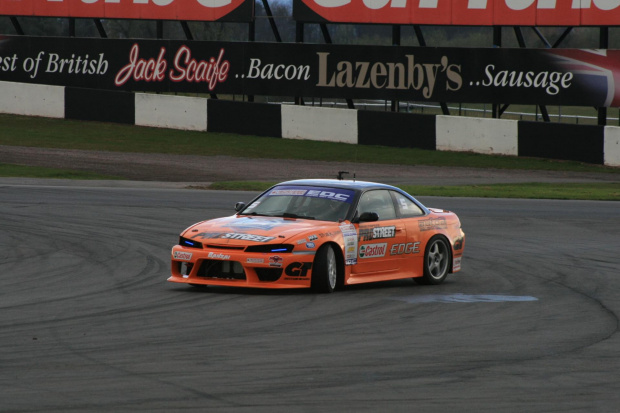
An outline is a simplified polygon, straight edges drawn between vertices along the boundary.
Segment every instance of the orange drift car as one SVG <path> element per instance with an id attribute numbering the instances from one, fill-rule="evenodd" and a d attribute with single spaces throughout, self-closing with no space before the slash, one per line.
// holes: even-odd
<path id="1" fill-rule="evenodd" d="M 186 283 L 195 286 L 211 285 L 268 288 L 312 288 L 319 292 L 333 292 L 338 286 L 414 277 L 417 282 L 425 284 L 441 284 L 449 274 L 460 270 L 465 238 L 460 221 L 454 213 L 439 209 L 427 208 L 407 193 L 392 186 L 367 182 L 339 180 L 296 180 L 279 184 L 267 190 L 248 204 L 237 203 L 237 215 L 200 222 L 185 230 L 180 237 L 179 244 L 172 248 L 171 282 Z"/>

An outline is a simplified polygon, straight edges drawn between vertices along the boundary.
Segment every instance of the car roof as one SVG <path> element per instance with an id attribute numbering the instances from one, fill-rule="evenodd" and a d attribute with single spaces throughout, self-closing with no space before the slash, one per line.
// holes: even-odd
<path id="1" fill-rule="evenodd" d="M 390 185 L 365 181 L 349 180 L 325 179 L 301 179 L 299 180 L 293 180 L 280 183 L 276 185 L 291 185 L 314 186 L 321 186 L 346 189 L 361 191 L 369 189 L 391 189 L 400 191 L 399 189 Z"/>

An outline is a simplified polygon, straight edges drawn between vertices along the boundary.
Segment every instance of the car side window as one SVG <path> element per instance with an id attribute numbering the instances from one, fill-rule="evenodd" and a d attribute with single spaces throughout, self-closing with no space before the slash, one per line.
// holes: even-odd
<path id="1" fill-rule="evenodd" d="M 380 220 L 388 220 L 396 218 L 396 213 L 392 199 L 388 191 L 386 190 L 375 190 L 366 192 L 362 195 L 358 204 L 358 216 L 365 212 L 374 212 L 378 214 Z"/>
<path id="2" fill-rule="evenodd" d="M 412 201 L 406 197 L 399 193 L 394 191 L 393 193 L 395 197 L 398 210 L 401 217 L 406 218 L 415 217 L 424 215 L 424 211 L 417 205 Z"/>

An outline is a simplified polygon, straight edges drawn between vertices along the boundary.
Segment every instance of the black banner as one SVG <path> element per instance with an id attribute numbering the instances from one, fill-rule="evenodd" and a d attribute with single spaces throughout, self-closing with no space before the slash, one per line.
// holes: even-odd
<path id="1" fill-rule="evenodd" d="M 165 40 L 128 40 L 11 36 L 0 39 L 0 80 L 18 82 L 130 91 L 180 92 L 258 95 L 445 102 L 596 106 L 620 106 L 620 81 L 615 79 L 620 71 L 620 51 L 608 50 L 465 48 L 443 48 L 388 46 L 363 46 L 275 43 L 181 41 Z"/>

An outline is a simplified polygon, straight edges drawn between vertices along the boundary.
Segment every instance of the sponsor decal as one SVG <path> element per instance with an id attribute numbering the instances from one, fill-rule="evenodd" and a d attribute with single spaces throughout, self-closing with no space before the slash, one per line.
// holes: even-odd
<path id="1" fill-rule="evenodd" d="M 306 243 L 306 248 L 312 249 L 315 248 L 315 243 L 311 242 L 307 242 L 309 243 Z"/>
<path id="2" fill-rule="evenodd" d="M 420 231 L 424 231 L 438 229 L 446 229 L 447 227 L 446 221 L 445 218 L 428 218 L 430 219 L 422 220 L 418 221 Z"/>
<path id="3" fill-rule="evenodd" d="M 247 207 L 247 209 L 248 211 L 257 207 L 260 203 L 260 201 L 257 201 L 253 203 Z"/>
<path id="4" fill-rule="evenodd" d="M 343 224 L 339 226 L 339 227 L 343 235 L 343 239 L 345 248 L 345 265 L 353 265 L 357 263 L 357 258 L 358 236 L 356 228 L 353 224 Z"/>
<path id="5" fill-rule="evenodd" d="M 209 252 L 208 254 L 208 258 L 215 259 L 225 260 L 229 260 L 230 259 L 230 255 L 225 255 L 225 254 Z"/>
<path id="6" fill-rule="evenodd" d="M 283 258 L 280 256 L 273 256 L 269 257 L 269 265 L 272 267 L 281 267 L 283 262 Z"/>
<path id="7" fill-rule="evenodd" d="M 453 260 L 453 266 L 452 268 L 453 272 L 456 272 L 461 270 L 461 261 L 462 257 L 455 257 Z"/>
<path id="8" fill-rule="evenodd" d="M 315 235 L 311 235 L 308 237 L 308 241 L 312 242 L 313 241 L 317 240 L 319 238 Z"/>
<path id="9" fill-rule="evenodd" d="M 304 238 L 305 239 L 301 239 L 297 241 L 297 245 L 300 245 L 307 242 L 308 241 Z"/>
<path id="10" fill-rule="evenodd" d="M 564 72 L 544 70 L 542 71 L 528 71 L 508 70 L 497 68 L 492 64 L 488 64 L 484 70 L 484 77 L 482 81 L 471 81 L 469 86 L 500 88 L 510 88 L 514 90 L 519 88 L 528 89 L 542 89 L 548 96 L 554 96 L 561 92 L 571 87 L 575 75 L 571 72 Z"/>
<path id="11" fill-rule="evenodd" d="M 214 239 L 234 239 L 247 241 L 258 242 L 268 242 L 276 238 L 275 237 L 263 236 L 251 234 L 241 233 L 215 233 L 203 232 L 195 235 L 191 238 Z"/>
<path id="12" fill-rule="evenodd" d="M 450 63 L 448 56 L 442 56 L 438 61 L 421 63 L 415 63 L 415 55 L 405 54 L 405 61 L 393 62 L 381 62 L 341 60 L 334 62 L 329 60 L 330 52 L 318 52 L 319 80 L 316 87 L 365 89 L 410 90 L 421 91 L 424 98 L 429 99 L 434 95 L 435 86 L 439 85 L 438 76 L 445 76 L 445 91 L 457 91 L 462 88 L 463 82 L 461 71 L 461 65 Z"/>
<path id="13" fill-rule="evenodd" d="M 334 200 L 342 202 L 351 203 L 354 193 L 354 191 L 343 189 L 332 189 L 328 190 L 316 188 L 286 187 L 279 187 L 278 189 L 274 189 L 267 194 L 270 196 L 301 196 Z"/>
<path id="14" fill-rule="evenodd" d="M 206 60 L 197 60 L 192 57 L 191 49 L 184 45 L 179 48 L 172 60 L 172 67 L 168 72 L 168 63 L 165 57 L 166 51 L 165 47 L 161 47 L 157 58 L 140 59 L 140 45 L 136 42 L 132 47 L 129 54 L 129 63 L 120 69 L 115 78 L 115 86 L 122 86 L 130 80 L 137 82 L 163 82 L 167 77 L 173 82 L 207 83 L 208 90 L 213 90 L 217 85 L 227 80 L 231 62 L 222 59 L 226 50 L 220 49 L 217 59 L 212 56 Z"/>
<path id="15" fill-rule="evenodd" d="M 258 217 L 241 217 L 235 219 L 231 222 L 224 225 L 224 226 L 235 229 L 244 230 L 249 230 L 254 229 L 267 231 L 272 229 L 286 224 L 284 220 Z"/>
<path id="16" fill-rule="evenodd" d="M 370 241 L 376 239 L 395 238 L 395 226 L 387 226 L 385 227 L 380 227 L 360 228 L 359 233 L 359 241 Z"/>
<path id="17" fill-rule="evenodd" d="M 179 260 L 190 261 L 192 257 L 192 253 L 185 252 L 181 251 L 174 251 L 173 255 L 174 259 Z"/>
<path id="18" fill-rule="evenodd" d="M 310 262 L 300 263 L 302 262 L 293 262 L 287 266 L 285 270 L 285 274 L 290 277 L 306 277 L 307 273 L 312 267 L 312 263 Z"/>
<path id="19" fill-rule="evenodd" d="M 349 200 L 351 196 L 350 194 L 341 193 L 332 191 L 309 190 L 306 196 L 311 197 L 324 198 L 332 200 L 337 200 L 343 202 L 350 202 Z"/>
<path id="20" fill-rule="evenodd" d="M 369 244 L 360 246 L 359 251 L 359 258 L 365 258 L 363 259 L 369 258 L 384 257 L 387 249 L 387 243 L 382 243 L 380 244 Z"/>
<path id="21" fill-rule="evenodd" d="M 262 258 L 247 258 L 246 261 L 246 263 L 253 264 L 262 264 L 264 263 L 264 259 Z"/>
<path id="22" fill-rule="evenodd" d="M 390 249 L 390 255 L 415 254 L 420 253 L 419 247 L 421 242 L 411 242 L 409 243 L 393 244 Z"/>
<path id="23" fill-rule="evenodd" d="M 275 189 L 271 191 L 270 191 L 269 195 L 272 196 L 302 196 L 306 194 L 307 190 L 283 189 Z"/>

